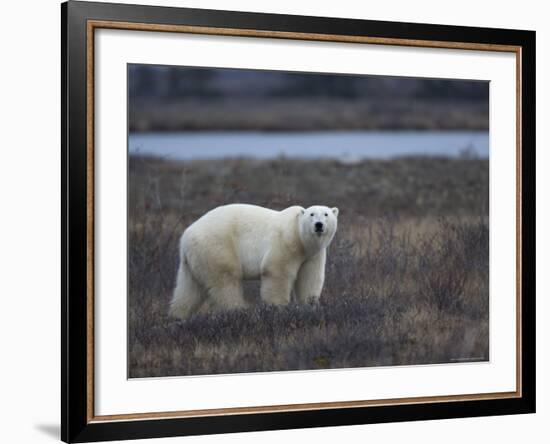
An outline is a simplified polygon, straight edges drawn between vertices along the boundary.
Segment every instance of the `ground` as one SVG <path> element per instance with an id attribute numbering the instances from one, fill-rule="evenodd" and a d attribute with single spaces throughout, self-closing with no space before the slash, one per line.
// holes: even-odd
<path id="1" fill-rule="evenodd" d="M 488 234 L 488 159 L 471 158 L 402 158 L 391 160 L 368 160 L 346 165 L 333 160 L 301 160 L 280 158 L 266 161 L 247 159 L 178 162 L 146 157 L 129 157 L 129 295 L 129 377 L 137 377 L 417 364 L 487 360 L 489 351 Z M 270 307 L 260 303 L 257 282 L 246 284 L 246 297 L 259 303 L 253 309 L 214 314 L 200 313 L 185 323 L 167 316 L 177 265 L 177 240 L 184 228 L 211 208 L 230 202 L 244 202 L 279 209 L 295 204 L 309 206 L 320 202 L 340 208 L 338 232 L 328 251 L 326 283 L 319 306 Z"/>

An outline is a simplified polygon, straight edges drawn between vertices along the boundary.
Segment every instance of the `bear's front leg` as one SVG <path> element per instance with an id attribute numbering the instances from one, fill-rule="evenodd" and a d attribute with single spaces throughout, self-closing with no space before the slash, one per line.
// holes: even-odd
<path id="1" fill-rule="evenodd" d="M 225 282 L 222 284 L 210 287 L 207 291 L 209 297 L 208 301 L 213 308 L 218 310 L 246 308 L 248 304 L 246 302 L 243 295 L 242 281 L 237 278 L 229 279 L 231 278 L 226 278 Z"/>
<path id="2" fill-rule="evenodd" d="M 303 263 L 299 270 L 294 288 L 296 296 L 297 302 L 301 304 L 318 302 L 323 288 L 325 275 L 326 252 L 323 248 L 323 250 Z"/>
<path id="3" fill-rule="evenodd" d="M 295 278 L 295 273 L 293 273 L 289 270 L 283 270 L 276 272 L 269 269 L 262 272 L 261 281 L 261 297 L 264 302 L 275 305 L 286 305 L 290 303 L 292 289 Z"/>

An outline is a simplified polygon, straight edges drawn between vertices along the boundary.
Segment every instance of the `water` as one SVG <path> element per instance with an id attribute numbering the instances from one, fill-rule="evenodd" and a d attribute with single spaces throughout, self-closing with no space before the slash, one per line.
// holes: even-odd
<path id="1" fill-rule="evenodd" d="M 129 134 L 129 153 L 138 153 L 183 160 L 228 157 L 242 157 L 271 158 L 283 155 L 289 157 L 314 158 L 335 158 L 344 161 L 352 162 L 367 158 L 390 158 L 400 156 L 420 155 L 457 157 L 463 155 L 489 157 L 489 133 L 485 131 L 337 131 L 315 132 L 268 132 L 233 131 L 227 132 L 134 133 Z"/>

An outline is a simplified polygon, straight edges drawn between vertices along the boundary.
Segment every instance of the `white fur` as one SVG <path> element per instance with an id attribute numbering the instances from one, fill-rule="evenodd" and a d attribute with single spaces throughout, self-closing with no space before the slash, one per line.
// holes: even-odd
<path id="1" fill-rule="evenodd" d="M 214 308 L 233 308 L 246 306 L 242 288 L 242 280 L 261 279 L 261 297 L 265 302 L 273 304 L 288 304 L 293 293 L 299 303 L 319 300 L 323 286 L 325 270 L 326 250 L 336 232 L 338 209 L 321 206 L 314 206 L 307 209 L 297 206 L 290 207 L 280 212 L 253 205 L 234 204 L 219 207 L 207 213 L 186 229 L 180 240 L 180 264 L 170 310 L 171 315 L 182 318 L 187 318 L 201 308 L 205 303 Z M 322 232 L 316 232 L 316 223 L 322 224 Z"/>

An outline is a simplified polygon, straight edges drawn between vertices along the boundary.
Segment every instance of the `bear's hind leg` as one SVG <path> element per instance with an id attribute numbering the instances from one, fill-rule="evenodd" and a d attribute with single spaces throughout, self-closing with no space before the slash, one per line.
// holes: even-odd
<path id="1" fill-rule="evenodd" d="M 185 259 L 182 259 L 178 270 L 176 287 L 171 301 L 169 313 L 172 316 L 177 317 L 185 320 L 198 311 L 203 304 L 205 299 L 202 289 L 191 273 Z"/>

